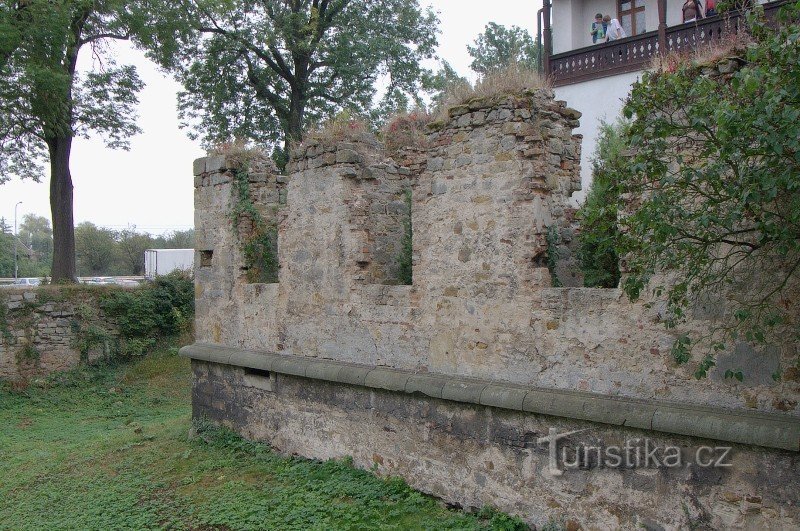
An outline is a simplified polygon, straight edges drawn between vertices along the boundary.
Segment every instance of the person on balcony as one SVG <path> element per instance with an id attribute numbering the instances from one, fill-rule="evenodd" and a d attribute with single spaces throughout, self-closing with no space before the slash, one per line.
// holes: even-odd
<path id="1" fill-rule="evenodd" d="M 594 21 L 591 25 L 591 29 L 590 33 L 592 37 L 593 44 L 600 42 L 605 42 L 606 40 L 607 25 L 604 22 L 602 13 L 597 13 Z"/>
<path id="2" fill-rule="evenodd" d="M 617 19 L 613 18 L 609 15 L 605 15 L 603 18 L 604 23 L 607 25 L 607 38 L 608 42 L 620 39 L 625 38 L 626 34 L 624 30 Z"/>
<path id="3" fill-rule="evenodd" d="M 715 16 L 717 15 L 716 6 L 716 0 L 706 0 L 706 7 L 705 16 L 706 18 Z"/>
<path id="4" fill-rule="evenodd" d="M 699 1 L 700 0 L 686 0 L 682 7 L 683 19 L 684 23 L 694 22 L 698 20 L 703 18 L 703 8 Z"/>

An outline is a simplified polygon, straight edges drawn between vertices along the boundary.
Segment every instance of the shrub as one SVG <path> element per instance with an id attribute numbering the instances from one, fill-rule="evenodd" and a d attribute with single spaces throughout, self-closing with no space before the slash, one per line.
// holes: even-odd
<path id="1" fill-rule="evenodd" d="M 432 121 L 432 116 L 423 110 L 416 110 L 410 113 L 405 113 L 396 115 L 390 119 L 382 131 L 386 150 L 392 156 L 396 155 L 404 148 L 424 148 L 428 147 L 426 131 L 426 125 Z"/>
<path id="2" fill-rule="evenodd" d="M 595 153 L 592 161 L 593 179 L 585 202 L 578 212 L 581 228 L 578 237 L 578 258 L 586 287 L 616 288 L 620 280 L 619 259 L 616 248 L 619 237 L 617 219 L 621 204 L 620 193 L 620 183 L 621 167 L 625 162 L 624 156 L 626 123 L 621 122 L 616 125 L 602 123 Z"/>
<path id="3" fill-rule="evenodd" d="M 152 283 L 137 289 L 112 291 L 102 296 L 100 306 L 106 315 L 115 319 L 122 343 L 120 350 L 124 354 L 142 354 L 155 343 L 157 339 L 178 335 L 189 328 L 194 314 L 194 286 L 191 278 L 183 272 L 173 272 L 166 276 L 158 277 Z"/>
<path id="4" fill-rule="evenodd" d="M 716 305 L 722 315 L 704 334 L 682 335 L 672 349 L 677 363 L 689 362 L 691 346 L 701 340 L 710 349 L 698 364 L 695 376 L 703 378 L 714 363 L 713 353 L 727 348 L 731 341 L 784 342 L 787 329 L 797 339 L 798 293 L 800 289 L 800 81 L 800 25 L 787 23 L 774 30 L 752 13 L 747 16 L 754 42 L 737 62 L 738 70 L 708 68 L 687 61 L 676 65 L 674 71 L 646 73 L 633 89 L 623 112 L 633 121 L 625 136 L 635 151 L 625 165 L 621 192 L 639 200 L 634 210 L 620 220 L 623 248 L 630 273 L 623 283 L 628 296 L 636 299 L 645 288 L 666 296 L 665 322 L 670 328 L 686 319 L 694 305 L 703 301 Z M 800 5 L 788 3 L 781 15 L 784 22 L 798 21 Z"/>
<path id="5" fill-rule="evenodd" d="M 324 122 L 311 130 L 304 136 L 304 141 L 335 142 L 357 139 L 370 132 L 370 128 L 367 122 L 353 115 L 347 111 L 342 111 L 333 118 Z M 298 150 L 292 149 L 293 153 Z"/>

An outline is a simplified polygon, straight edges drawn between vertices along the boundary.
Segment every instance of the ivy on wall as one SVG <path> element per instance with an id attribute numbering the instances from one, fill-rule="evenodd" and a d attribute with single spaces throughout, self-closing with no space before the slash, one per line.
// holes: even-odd
<path id="1" fill-rule="evenodd" d="M 244 268 L 246 272 L 247 281 L 251 283 L 278 283 L 277 234 L 276 227 L 266 222 L 264 218 L 253 203 L 249 181 L 249 166 L 242 163 L 240 168 L 233 172 L 233 204 L 231 212 L 233 227 L 241 245 L 244 256 Z"/>

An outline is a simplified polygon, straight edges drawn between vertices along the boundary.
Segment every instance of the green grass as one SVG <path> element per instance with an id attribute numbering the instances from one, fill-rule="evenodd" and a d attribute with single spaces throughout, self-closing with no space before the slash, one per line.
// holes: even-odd
<path id="1" fill-rule="evenodd" d="M 475 516 L 446 509 L 440 502 L 411 489 L 400 479 L 380 479 L 343 461 L 320 462 L 277 455 L 266 445 L 246 441 L 227 431 L 197 424 L 200 436 L 190 440 L 190 373 L 188 361 L 173 352 L 159 352 L 130 364 L 73 371 L 17 392 L 0 386 L 0 529 L 382 529 L 524 529 L 519 521 L 489 510 Z"/>

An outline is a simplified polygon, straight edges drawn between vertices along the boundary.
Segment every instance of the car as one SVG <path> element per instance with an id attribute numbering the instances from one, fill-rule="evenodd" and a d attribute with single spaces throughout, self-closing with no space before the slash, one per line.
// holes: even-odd
<path id="1" fill-rule="evenodd" d="M 41 285 L 41 279 L 37 278 L 19 278 L 14 281 L 13 286 L 37 286 Z"/>

